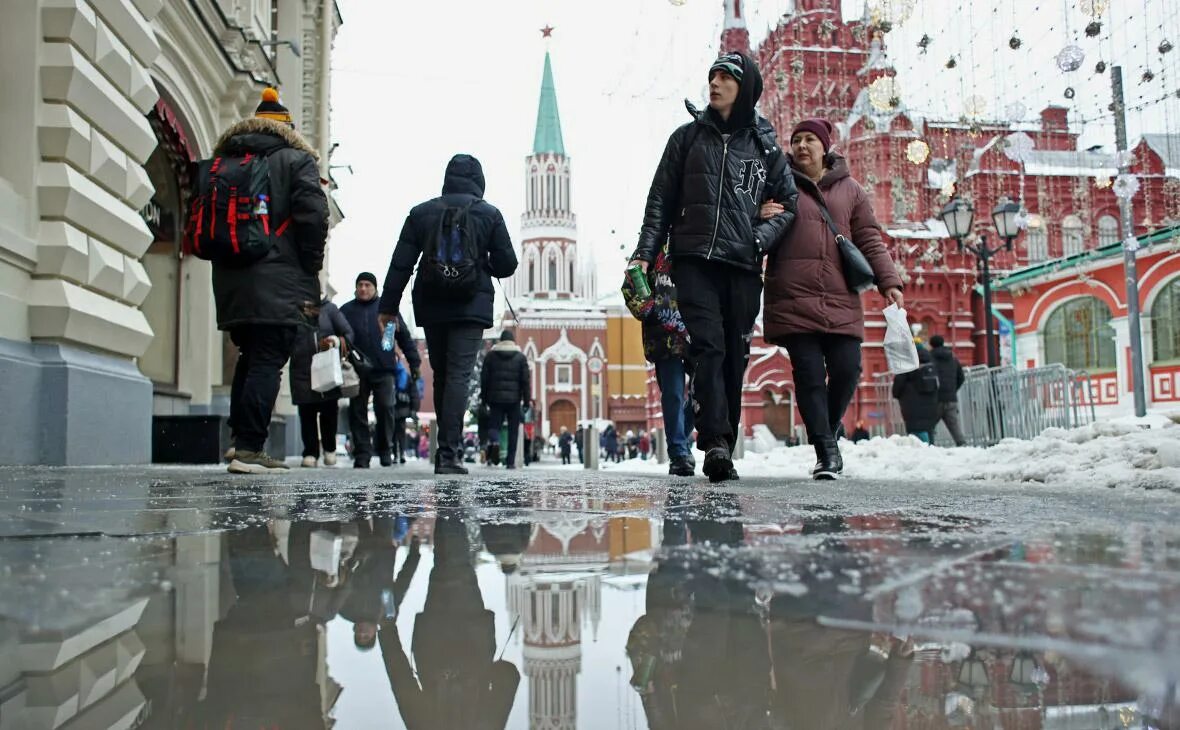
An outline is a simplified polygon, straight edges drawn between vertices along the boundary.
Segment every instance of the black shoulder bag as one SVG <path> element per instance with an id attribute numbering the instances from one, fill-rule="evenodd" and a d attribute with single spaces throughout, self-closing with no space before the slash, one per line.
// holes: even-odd
<path id="1" fill-rule="evenodd" d="M 844 278 L 849 291 L 860 294 L 873 288 L 876 284 L 876 276 L 866 257 L 858 248 L 837 229 L 822 198 L 817 197 L 816 201 L 827 225 L 833 234 L 835 239 L 842 263 Z"/>

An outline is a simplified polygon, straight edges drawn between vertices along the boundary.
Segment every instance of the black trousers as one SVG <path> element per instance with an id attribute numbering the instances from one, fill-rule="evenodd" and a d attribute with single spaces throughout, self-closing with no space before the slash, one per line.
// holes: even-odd
<path id="1" fill-rule="evenodd" d="M 395 415 L 392 426 L 392 456 L 397 460 L 404 461 L 405 455 L 406 418 L 400 418 Z"/>
<path id="2" fill-rule="evenodd" d="M 425 331 L 429 360 L 433 373 L 433 399 L 438 422 L 438 458 L 442 460 L 458 460 L 463 453 L 462 433 L 472 379 L 476 375 L 474 371 L 475 360 L 482 342 L 483 327 L 471 324 L 426 326 Z"/>
<path id="3" fill-rule="evenodd" d="M 677 290 L 678 306 L 690 336 L 689 357 L 694 367 L 693 396 L 699 447 L 703 452 L 720 444 L 734 449 L 741 412 L 742 387 L 749 356 L 751 334 L 760 305 L 762 282 L 758 273 L 702 259 L 685 257 L 673 260 L 672 278 Z"/>
<path id="4" fill-rule="evenodd" d="M 387 457 L 391 455 L 395 401 L 395 377 L 393 373 L 373 373 L 368 376 L 360 376 L 359 394 L 349 400 L 349 418 L 353 444 L 353 456 L 355 462 L 368 463 L 372 456 L 374 448 L 379 456 Z M 370 428 L 368 418 L 368 404 L 372 395 L 376 422 L 375 437 Z"/>
<path id="5" fill-rule="evenodd" d="M 280 387 L 282 370 L 292 353 L 299 328 L 295 325 L 243 325 L 230 330 L 231 341 L 240 349 L 232 381 L 229 424 L 236 450 L 255 452 L 262 451 L 268 435 L 270 422 Z"/>
<path id="6" fill-rule="evenodd" d="M 855 393 L 861 375 L 861 341 L 855 337 L 828 333 L 807 333 L 787 336 L 785 343 L 793 368 L 797 402 L 811 443 L 815 444 L 832 437 Z"/>
<path id="7" fill-rule="evenodd" d="M 334 453 L 336 449 L 336 440 L 339 411 L 337 401 L 327 400 L 316 404 L 307 404 L 298 406 L 304 457 L 320 457 L 322 444 L 322 454 Z"/>
<path id="8" fill-rule="evenodd" d="M 508 428 L 508 434 L 507 453 L 502 455 L 506 464 L 510 466 L 515 466 L 515 457 L 518 444 L 522 419 L 520 402 L 511 404 L 488 404 L 488 442 L 499 444 L 501 426 L 507 418 Z"/>

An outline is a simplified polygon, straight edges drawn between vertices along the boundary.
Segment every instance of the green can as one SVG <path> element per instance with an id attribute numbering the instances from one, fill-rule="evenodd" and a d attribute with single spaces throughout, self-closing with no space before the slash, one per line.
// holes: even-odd
<path id="1" fill-rule="evenodd" d="M 640 299 L 648 299 L 651 295 L 651 290 L 647 279 L 647 275 L 639 265 L 633 265 L 627 268 L 626 273 L 634 289 L 636 296 Z"/>

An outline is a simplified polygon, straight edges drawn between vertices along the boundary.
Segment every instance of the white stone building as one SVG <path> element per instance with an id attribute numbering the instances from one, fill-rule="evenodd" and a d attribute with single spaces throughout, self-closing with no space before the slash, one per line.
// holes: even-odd
<path id="1" fill-rule="evenodd" d="M 209 156 L 222 129 L 255 109 L 262 87 L 276 83 L 301 132 L 322 152 L 323 178 L 328 179 L 328 95 L 331 41 L 342 18 L 331 0 L 23 0 L 6 4 L 0 36 L 0 244 L 0 391 L 7 414 L 0 439 L 0 464 L 146 463 L 151 457 L 153 415 L 227 412 L 232 356 L 215 324 L 209 263 L 180 255 L 180 241 L 189 161 Z"/>

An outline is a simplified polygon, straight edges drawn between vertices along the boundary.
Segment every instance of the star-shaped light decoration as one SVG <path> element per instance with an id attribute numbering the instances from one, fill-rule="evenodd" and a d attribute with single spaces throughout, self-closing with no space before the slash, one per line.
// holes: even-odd
<path id="1" fill-rule="evenodd" d="M 548 24 L 540 30 L 543 38 L 551 38 L 553 31 L 556 29 Z"/>

